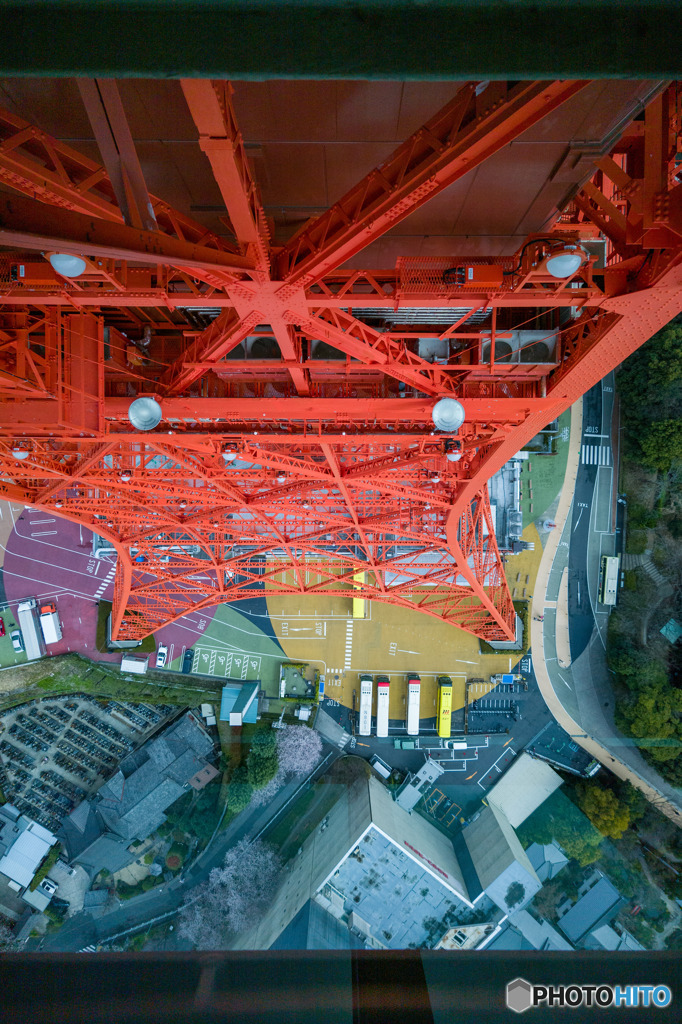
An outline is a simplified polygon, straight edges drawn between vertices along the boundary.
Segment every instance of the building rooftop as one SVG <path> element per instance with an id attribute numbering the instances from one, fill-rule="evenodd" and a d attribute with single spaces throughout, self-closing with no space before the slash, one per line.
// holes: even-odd
<path id="1" fill-rule="evenodd" d="M 463 837 L 472 859 L 481 887 L 498 906 L 505 911 L 520 910 L 541 889 L 541 884 L 513 829 L 503 814 L 495 806 L 488 806 L 463 829 Z M 521 885 L 524 891 L 521 899 L 509 905 L 505 900 L 513 883 Z"/>
<path id="2" fill-rule="evenodd" d="M 546 762 L 535 759 L 523 751 L 513 762 L 501 778 L 487 793 L 486 800 L 489 805 L 496 807 L 503 813 L 513 828 L 517 828 L 557 789 L 563 784 L 562 778 Z"/>
<path id="3" fill-rule="evenodd" d="M 40 864 L 56 841 L 56 837 L 45 828 L 19 812 L 11 805 L 5 805 L 3 809 L 11 808 L 2 815 L 0 833 L 5 852 L 0 861 L 0 872 L 20 886 L 28 886 Z"/>
<path id="4" fill-rule="evenodd" d="M 260 682 L 240 684 L 233 683 L 227 684 L 223 687 L 222 692 L 219 718 L 232 724 L 253 723 L 257 722 L 258 704 L 255 698 L 260 688 Z M 231 715 L 239 715 L 240 722 L 231 722 Z"/>
<path id="5" fill-rule="evenodd" d="M 587 934 L 613 918 L 622 905 L 626 902 L 617 890 L 607 878 L 602 876 L 573 906 L 559 921 L 559 927 L 571 942 L 576 944 L 582 941 Z"/>
<path id="6" fill-rule="evenodd" d="M 556 843 L 552 843 L 544 845 L 533 843 L 526 849 L 526 853 L 538 877 L 543 883 L 554 878 L 568 863 L 568 859 Z"/>

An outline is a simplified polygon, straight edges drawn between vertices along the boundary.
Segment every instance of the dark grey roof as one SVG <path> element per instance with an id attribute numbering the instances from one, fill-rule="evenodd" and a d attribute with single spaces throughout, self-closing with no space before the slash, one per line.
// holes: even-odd
<path id="1" fill-rule="evenodd" d="M 603 877 L 558 921 L 558 926 L 573 943 L 579 942 L 589 932 L 593 930 L 603 923 L 612 919 L 620 908 L 626 901 L 621 897 L 618 891 L 607 878 Z"/>
<path id="2" fill-rule="evenodd" d="M 126 778 L 132 774 L 138 768 L 147 761 L 149 756 L 146 743 L 145 746 L 141 747 L 127 755 L 120 763 L 120 769 Z"/>
<path id="3" fill-rule="evenodd" d="M 102 828 L 90 802 L 84 800 L 74 811 L 63 820 L 56 836 L 65 843 L 69 860 L 73 860 L 99 838 L 102 832 Z"/>
<path id="4" fill-rule="evenodd" d="M 184 788 L 172 779 L 157 777 L 158 781 L 153 790 L 120 811 L 104 806 L 99 807 L 101 816 L 111 830 L 126 839 L 144 838 L 164 821 L 164 810 L 183 794 Z"/>
<path id="5" fill-rule="evenodd" d="M 534 950 L 532 944 L 515 928 L 508 923 L 495 938 L 485 947 L 485 951 L 494 950 L 511 950 L 509 951 Z"/>
<path id="6" fill-rule="evenodd" d="M 475 868 L 473 860 L 462 831 L 460 831 L 453 837 L 452 842 L 455 854 L 457 858 L 468 895 L 470 900 L 474 900 L 484 891 Z"/>
<path id="7" fill-rule="evenodd" d="M 269 948 L 273 950 L 344 950 L 365 948 L 364 942 L 351 933 L 346 924 L 340 921 L 313 900 L 309 900 Z"/>
<path id="8" fill-rule="evenodd" d="M 200 726 L 194 717 L 187 713 L 158 736 L 148 741 L 144 747 L 125 758 L 116 774 L 101 788 L 92 802 L 101 821 L 108 830 L 129 841 L 136 838 L 145 838 L 164 821 L 164 811 L 182 795 L 190 780 L 206 766 L 206 758 L 213 748 L 213 742 Z M 78 844 L 79 852 L 86 848 L 83 844 Z M 72 830 L 78 826 L 78 822 L 72 823 Z"/>
<path id="9" fill-rule="evenodd" d="M 198 758 L 192 750 L 187 750 L 166 768 L 165 774 L 175 781 L 183 785 L 206 766 L 206 762 Z"/>
<path id="10" fill-rule="evenodd" d="M 135 854 L 130 853 L 127 849 L 127 844 L 112 836 L 104 835 L 97 839 L 89 848 L 76 858 L 77 862 L 87 867 L 91 867 L 97 871 L 105 869 L 112 873 L 120 870 L 130 864 L 135 858 Z"/>
<path id="11" fill-rule="evenodd" d="M 86 909 L 106 904 L 110 896 L 109 891 L 106 889 L 90 890 L 84 894 L 83 908 Z"/>

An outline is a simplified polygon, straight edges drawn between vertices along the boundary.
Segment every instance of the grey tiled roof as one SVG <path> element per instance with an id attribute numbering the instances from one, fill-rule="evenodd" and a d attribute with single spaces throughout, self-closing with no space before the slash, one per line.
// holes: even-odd
<path id="1" fill-rule="evenodd" d="M 104 835 L 99 838 L 85 851 L 77 858 L 78 862 L 85 866 L 91 867 L 98 871 L 105 869 L 112 873 L 120 870 L 128 865 L 135 859 L 135 855 L 127 851 L 127 844 L 111 836 Z"/>
<path id="2" fill-rule="evenodd" d="M 618 891 L 607 878 L 603 877 L 559 920 L 559 927 L 572 942 L 578 942 L 588 933 L 613 918 L 618 910 L 625 902 Z"/>
<path id="3" fill-rule="evenodd" d="M 145 838 L 164 821 L 164 812 L 184 791 L 189 781 L 206 766 L 206 756 L 213 750 L 213 741 L 187 714 L 122 762 L 121 768 L 99 791 L 94 802 L 101 820 L 109 830 L 126 839 Z"/>

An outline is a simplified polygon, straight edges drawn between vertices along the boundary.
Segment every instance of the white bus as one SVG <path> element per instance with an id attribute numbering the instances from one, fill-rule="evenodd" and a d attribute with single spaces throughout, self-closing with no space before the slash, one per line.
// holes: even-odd
<path id="1" fill-rule="evenodd" d="M 388 736 L 389 722 L 389 677 L 380 675 L 377 679 L 377 704 L 376 727 L 376 734 L 378 738 L 384 738 Z"/>
<path id="2" fill-rule="evenodd" d="M 371 733 L 372 713 L 373 679 L 371 675 L 364 675 L 360 677 L 360 695 L 359 716 L 358 735 L 363 736 L 369 736 Z"/>
<path id="3" fill-rule="evenodd" d="M 603 555 L 601 559 L 599 590 L 599 602 L 608 606 L 612 606 L 616 604 L 619 578 L 619 569 L 620 559 L 618 555 L 614 557 Z"/>
<path id="4" fill-rule="evenodd" d="M 43 654 L 43 647 L 37 625 L 36 612 L 36 599 L 28 599 L 18 605 L 17 616 L 23 639 L 27 660 L 31 661 L 41 658 Z"/>
<path id="5" fill-rule="evenodd" d="M 407 713 L 406 726 L 408 735 L 415 736 L 419 734 L 420 707 L 420 678 L 416 675 L 411 675 L 408 679 L 407 706 Z"/>

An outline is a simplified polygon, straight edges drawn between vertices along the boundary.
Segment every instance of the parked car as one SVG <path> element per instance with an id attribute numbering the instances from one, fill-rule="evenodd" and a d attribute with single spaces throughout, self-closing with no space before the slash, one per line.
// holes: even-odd
<path id="1" fill-rule="evenodd" d="M 0 617 L 0 637 L 5 636 L 5 630 L 4 619 Z"/>
<path id="2" fill-rule="evenodd" d="M 14 630 L 10 635 L 13 647 L 15 651 L 20 652 L 24 650 L 23 638 L 20 630 Z"/>
<path id="3" fill-rule="evenodd" d="M 156 656 L 156 668 L 165 668 L 167 660 L 168 650 L 167 646 L 161 645 L 158 648 Z"/>
<path id="4" fill-rule="evenodd" d="M 194 649 L 189 649 L 185 651 L 183 660 L 182 669 L 182 673 L 189 673 L 191 670 L 193 662 L 194 653 Z"/>

